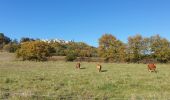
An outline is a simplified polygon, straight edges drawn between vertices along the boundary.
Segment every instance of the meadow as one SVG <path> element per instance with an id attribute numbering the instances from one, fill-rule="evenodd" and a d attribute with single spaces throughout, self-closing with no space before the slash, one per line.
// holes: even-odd
<path id="1" fill-rule="evenodd" d="M 170 99 L 170 65 L 168 64 L 157 64 L 157 68 L 158 72 L 157 73 L 153 73 L 148 72 L 146 64 L 134 64 L 112 63 L 100 63 L 102 66 L 102 72 L 98 72 L 96 68 L 97 62 L 81 62 L 81 69 L 75 69 L 76 62 L 53 61 L 41 62 L 21 61 L 13 60 L 8 56 L 15 56 L 11 54 L 10 55 L 6 54 L 0 54 L 0 99 L 19 100 L 56 100 L 115 100 L 165 100 Z"/>

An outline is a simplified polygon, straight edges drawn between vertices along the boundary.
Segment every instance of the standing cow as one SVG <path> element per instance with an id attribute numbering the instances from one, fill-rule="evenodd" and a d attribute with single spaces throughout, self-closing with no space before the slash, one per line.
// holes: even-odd
<path id="1" fill-rule="evenodd" d="M 80 69 L 80 65 L 82 64 L 78 63 L 76 65 L 76 69 Z"/>
<path id="2" fill-rule="evenodd" d="M 98 65 L 96 66 L 99 72 L 101 72 L 102 66 L 100 64 L 96 64 Z"/>
<path id="3" fill-rule="evenodd" d="M 148 71 L 151 72 L 156 72 L 156 65 L 154 64 L 148 64 Z"/>

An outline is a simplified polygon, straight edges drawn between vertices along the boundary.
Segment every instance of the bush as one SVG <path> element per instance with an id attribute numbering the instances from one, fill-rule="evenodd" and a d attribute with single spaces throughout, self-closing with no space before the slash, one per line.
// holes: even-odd
<path id="1" fill-rule="evenodd" d="M 77 57 L 77 55 L 73 52 L 69 52 L 71 53 L 67 53 L 65 60 L 66 58 L 66 61 L 74 61 Z"/>
<path id="2" fill-rule="evenodd" d="M 17 57 L 20 57 L 24 60 L 34 60 L 43 61 L 47 60 L 47 57 L 49 57 L 51 52 L 51 48 L 48 43 L 40 41 L 29 41 L 31 42 L 26 42 L 22 43 L 20 48 L 18 49 L 16 53 L 17 53 Z"/>
<path id="3" fill-rule="evenodd" d="M 19 45 L 10 43 L 6 45 L 3 47 L 3 50 L 11 53 L 17 52 L 15 51 L 18 49 Z"/>

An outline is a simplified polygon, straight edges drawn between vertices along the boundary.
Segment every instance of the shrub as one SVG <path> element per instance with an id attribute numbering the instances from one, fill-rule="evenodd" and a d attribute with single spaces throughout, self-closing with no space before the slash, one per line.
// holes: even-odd
<path id="1" fill-rule="evenodd" d="M 18 49 L 19 45 L 10 43 L 6 45 L 3 47 L 3 50 L 11 53 L 17 52 L 15 51 Z"/>
<path id="2" fill-rule="evenodd" d="M 74 61 L 77 57 L 76 53 L 72 52 L 68 52 L 70 53 L 67 53 L 65 60 L 66 58 L 66 61 Z"/>
<path id="3" fill-rule="evenodd" d="M 49 57 L 51 52 L 50 53 L 51 49 L 51 48 L 48 43 L 40 41 L 29 41 L 31 42 L 26 42 L 22 43 L 20 48 L 18 49 L 16 53 L 18 58 L 19 57 L 20 57 L 24 60 L 34 60 L 43 61 L 47 60 L 47 57 Z"/>

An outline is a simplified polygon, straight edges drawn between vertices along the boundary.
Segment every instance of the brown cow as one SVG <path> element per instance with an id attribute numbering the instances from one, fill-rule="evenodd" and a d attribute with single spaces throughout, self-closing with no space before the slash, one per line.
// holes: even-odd
<path id="1" fill-rule="evenodd" d="M 148 71 L 151 72 L 156 72 L 156 65 L 152 63 L 153 64 L 148 64 Z"/>
<path id="2" fill-rule="evenodd" d="M 82 64 L 78 63 L 76 65 L 77 70 L 78 69 L 80 69 L 80 65 Z"/>
<path id="3" fill-rule="evenodd" d="M 96 64 L 98 65 L 96 66 L 99 72 L 101 72 L 102 66 L 100 64 Z"/>

